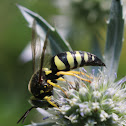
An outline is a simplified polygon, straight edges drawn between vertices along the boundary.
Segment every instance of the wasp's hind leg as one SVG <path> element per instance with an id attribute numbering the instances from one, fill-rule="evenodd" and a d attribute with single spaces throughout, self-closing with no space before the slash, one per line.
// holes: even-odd
<path id="1" fill-rule="evenodd" d="M 90 79 L 92 79 L 94 78 L 85 73 L 77 71 L 68 71 L 74 74 L 83 75 Z"/>
<path id="2" fill-rule="evenodd" d="M 30 103 L 34 105 L 35 106 L 39 107 L 40 108 L 45 108 L 46 109 L 50 107 L 54 107 L 58 108 L 58 104 L 57 106 L 56 102 L 53 102 L 55 101 L 51 99 L 51 96 L 46 96 L 42 99 L 44 100 L 37 99 L 39 98 L 35 98 L 33 95 L 30 99 Z"/>
<path id="3" fill-rule="evenodd" d="M 55 103 L 52 101 L 51 100 L 51 96 L 45 96 L 44 98 L 48 103 L 54 107 L 58 108 L 59 107 L 55 104 L 57 103 Z"/>
<path id="4" fill-rule="evenodd" d="M 57 87 L 58 88 L 67 96 L 66 92 L 58 85 L 52 82 L 51 80 L 47 80 L 47 83 L 53 86 L 53 87 Z"/>
<path id="5" fill-rule="evenodd" d="M 67 75 L 74 76 L 84 81 L 91 83 L 91 81 L 87 79 L 85 79 L 79 76 L 74 73 L 71 72 L 73 71 L 63 72 L 65 71 L 60 71 L 56 73 L 58 75 L 56 76 L 63 75 Z M 76 72 L 76 71 L 75 70 L 75 72 Z"/>

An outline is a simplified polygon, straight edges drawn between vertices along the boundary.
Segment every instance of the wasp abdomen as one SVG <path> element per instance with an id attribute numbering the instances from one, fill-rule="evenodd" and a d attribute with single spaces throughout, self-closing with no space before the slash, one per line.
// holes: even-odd
<path id="1" fill-rule="evenodd" d="M 87 66 L 105 66 L 105 64 L 95 55 L 88 52 L 82 51 L 69 51 L 62 53 L 58 54 L 51 59 L 51 69 L 53 72 L 64 71 L 68 71 L 72 69 L 74 69 L 78 67 Z"/>

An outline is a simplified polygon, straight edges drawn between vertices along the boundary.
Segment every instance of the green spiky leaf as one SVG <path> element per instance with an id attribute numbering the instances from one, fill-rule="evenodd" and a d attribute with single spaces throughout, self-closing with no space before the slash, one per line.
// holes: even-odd
<path id="1" fill-rule="evenodd" d="M 122 48 L 123 38 L 124 25 L 124 21 L 122 12 L 122 8 L 121 1 L 119 0 L 113 0 L 112 3 L 111 7 L 109 20 L 108 23 L 107 35 L 105 51 L 105 63 L 107 67 L 108 73 L 109 71 L 109 76 L 114 74 L 117 73 L 118 66 L 121 52 Z M 113 80 L 114 80 L 112 76 L 111 78 Z"/>
<path id="2" fill-rule="evenodd" d="M 53 56 L 54 55 L 61 52 L 66 51 L 72 50 L 68 42 L 62 37 L 60 35 L 54 27 L 53 27 L 45 20 L 39 15 L 36 13 L 35 13 L 28 9 L 20 5 L 17 5 L 21 12 L 24 17 L 28 23 L 30 28 L 31 26 L 32 28 L 33 20 L 37 21 L 36 22 L 36 25 L 37 31 L 36 31 L 39 36 L 44 40 L 45 36 L 45 35 L 49 29 L 49 36 L 48 38 L 50 42 L 50 48 L 52 52 Z"/>

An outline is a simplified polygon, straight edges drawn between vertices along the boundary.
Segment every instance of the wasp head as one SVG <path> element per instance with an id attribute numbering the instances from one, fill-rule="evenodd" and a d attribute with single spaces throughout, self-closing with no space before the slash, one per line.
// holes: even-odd
<path id="1" fill-rule="evenodd" d="M 47 82 L 46 76 L 44 71 L 42 71 L 41 81 L 39 83 L 39 75 L 40 71 L 38 71 L 34 74 L 33 74 L 30 80 L 28 87 L 29 91 L 33 94 L 33 96 L 37 98 L 42 99 L 46 96 L 51 96 L 52 94 L 53 87 L 49 84 Z"/>

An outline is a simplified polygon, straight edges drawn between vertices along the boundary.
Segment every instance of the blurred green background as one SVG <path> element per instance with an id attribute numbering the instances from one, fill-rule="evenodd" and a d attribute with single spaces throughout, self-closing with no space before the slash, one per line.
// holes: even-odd
<path id="1" fill-rule="evenodd" d="M 109 8 L 112 1 L 103 2 L 103 0 L 79 0 L 79 2 L 76 0 L 71 0 L 71 2 L 65 0 L 61 2 L 60 0 L 24 0 L 20 1 L 16 0 L 0 0 L 0 49 L 1 53 L 0 54 L 1 59 L 0 62 L 0 72 L 1 70 L 0 80 L 1 84 L 0 85 L 0 126 L 15 126 L 18 120 L 30 106 L 28 100 L 31 95 L 28 91 L 27 86 L 30 78 L 32 74 L 32 61 L 24 64 L 19 60 L 19 56 L 27 44 L 31 39 L 31 29 L 27 27 L 27 23 L 16 6 L 16 2 L 17 3 L 39 14 L 45 19 L 52 25 L 58 28 L 63 32 L 63 34 L 70 43 L 74 50 L 83 50 L 91 52 L 95 52 L 97 55 L 99 48 L 103 55 L 104 51 L 106 32 L 106 21 L 108 17 L 109 13 Z M 126 43 L 124 38 L 124 42 L 121 55 L 118 73 L 118 79 L 126 75 L 126 57 L 125 59 L 126 49 L 125 51 Z M 35 119 L 39 116 L 36 112 L 36 110 L 33 110 L 25 121 L 25 124 L 29 124 L 31 120 L 35 121 Z"/>

